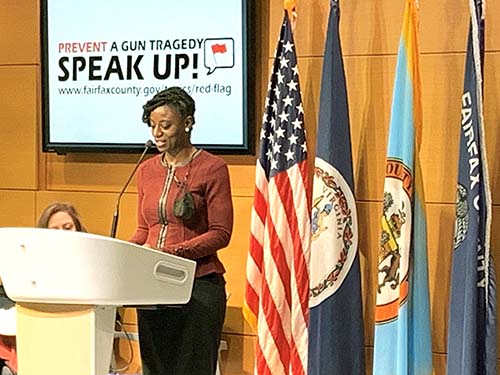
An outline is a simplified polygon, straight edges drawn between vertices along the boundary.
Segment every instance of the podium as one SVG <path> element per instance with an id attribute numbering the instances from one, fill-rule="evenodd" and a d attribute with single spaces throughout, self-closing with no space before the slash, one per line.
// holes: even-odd
<path id="1" fill-rule="evenodd" d="M 32 228 L 0 228 L 0 275 L 7 295 L 16 302 L 17 320 L 17 346 L 19 375 L 107 375 L 109 371 L 114 333 L 116 308 L 122 306 L 143 306 L 165 304 L 186 304 L 190 298 L 195 274 L 196 262 L 112 238 L 88 233 Z"/>

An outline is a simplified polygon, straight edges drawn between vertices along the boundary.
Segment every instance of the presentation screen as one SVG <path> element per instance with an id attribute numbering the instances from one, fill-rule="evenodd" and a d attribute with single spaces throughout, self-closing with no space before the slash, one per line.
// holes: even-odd
<path id="1" fill-rule="evenodd" d="M 183 87 L 194 99 L 196 104 L 195 123 L 192 134 L 192 141 L 196 146 L 220 153 L 251 153 L 250 132 L 248 121 L 247 42 L 248 9 L 246 0 L 220 0 L 210 1 L 188 0 L 177 1 L 161 0 L 121 1 L 115 0 L 41 0 L 43 152 L 97 151 L 112 152 L 142 150 L 146 142 L 152 138 L 149 127 L 142 122 L 142 106 L 159 91 L 172 86 Z"/>

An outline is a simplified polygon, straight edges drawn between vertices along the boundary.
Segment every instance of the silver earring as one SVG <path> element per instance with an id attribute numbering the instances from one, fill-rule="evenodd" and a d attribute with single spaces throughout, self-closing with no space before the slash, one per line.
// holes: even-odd
<path id="1" fill-rule="evenodd" d="M 188 133 L 190 132 L 191 128 L 189 127 L 185 127 L 185 132 Z"/>

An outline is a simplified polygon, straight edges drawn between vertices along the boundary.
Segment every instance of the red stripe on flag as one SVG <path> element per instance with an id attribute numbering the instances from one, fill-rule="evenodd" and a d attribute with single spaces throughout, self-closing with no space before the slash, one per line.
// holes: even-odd
<path id="1" fill-rule="evenodd" d="M 296 375 L 306 375 L 306 371 L 307 367 L 305 369 L 302 362 L 300 359 L 300 353 L 297 349 L 297 347 L 293 341 L 291 344 L 291 356 L 293 359 L 291 364 L 291 368 L 292 368 L 291 374 Z"/>
<path id="2" fill-rule="evenodd" d="M 256 373 L 260 375 L 276 375 L 276 372 L 271 371 L 263 354 L 262 348 L 257 343 L 256 348 Z"/>
<path id="3" fill-rule="evenodd" d="M 252 234 L 251 233 L 250 242 L 250 246 L 249 253 L 258 269 L 260 273 L 262 273 L 263 259 L 263 248 L 261 244 L 256 237 Z"/>
<path id="4" fill-rule="evenodd" d="M 280 196 L 284 199 L 283 204 L 284 207 L 295 207 L 295 210 L 291 210 L 286 215 L 291 233 L 300 234 L 301 230 L 298 228 L 305 224 L 299 221 L 304 215 L 309 216 L 310 211 L 307 202 L 303 201 L 299 202 L 289 194 L 293 191 L 291 185 L 292 184 L 296 185 L 298 189 L 304 189 L 307 184 L 307 176 L 302 175 L 303 168 L 299 168 L 299 176 L 295 172 L 296 167 L 291 167 L 291 179 L 296 178 L 299 180 L 290 182 L 289 175 L 285 173 L 280 174 L 275 176 L 276 184 L 280 190 Z M 308 262 L 306 259 L 302 241 L 306 240 L 296 235 L 292 237 L 293 245 L 293 264 L 297 282 L 300 305 L 302 309 L 302 313 L 306 321 L 309 313 L 308 305 L 309 295 L 309 279 L 307 266 Z M 299 163 L 299 167 L 307 167 L 307 161 Z M 306 222 L 307 226 L 305 236 L 309 235 L 309 222 Z M 296 193 L 300 195 L 301 191 Z"/>
<path id="5" fill-rule="evenodd" d="M 277 232 L 283 233 L 284 229 L 280 227 L 276 228 L 273 222 L 271 217 L 268 217 L 267 227 L 268 229 L 270 241 L 269 248 L 277 270 L 281 280 L 282 285 L 283 289 L 284 287 L 286 302 L 289 307 L 291 304 L 290 279 L 290 270 L 288 266 L 287 254 L 286 254 Z M 287 213 L 281 213 L 285 216 Z"/>
<path id="6" fill-rule="evenodd" d="M 263 266 L 263 259 L 264 251 L 263 246 L 265 226 L 264 225 L 266 219 L 267 205 L 267 200 L 263 192 L 267 192 L 267 180 L 259 163 L 257 163 L 256 174 L 256 184 L 254 196 L 254 205 L 251 220 L 251 233 L 249 251 L 248 257 L 252 259 L 247 261 L 247 275 L 245 299 L 245 304 L 252 316 L 248 316 L 248 312 L 245 308 L 243 312 L 247 320 L 254 330 L 257 330 L 257 321 L 259 313 L 259 309 Z"/>
<path id="7" fill-rule="evenodd" d="M 262 260 L 263 253 L 263 249 L 261 245 L 255 237 L 256 236 L 251 235 L 250 247 L 249 252 L 249 257 L 251 257 L 258 271 L 257 274 L 254 269 L 250 272 L 247 272 L 247 276 L 252 272 L 251 279 L 247 278 L 247 284 L 245 294 L 245 300 L 246 304 L 254 316 L 252 320 L 256 320 L 258 315 L 259 309 L 260 287 L 262 275 L 263 259 Z M 255 329 L 257 327 L 252 327 Z"/>
<path id="8" fill-rule="evenodd" d="M 264 194 L 267 193 L 267 188 L 261 184 L 267 183 L 265 176 L 259 177 L 265 180 L 260 182 L 256 187 L 254 193 L 254 210 L 261 222 L 264 224 L 267 213 L 268 207 L 268 203 L 266 198 Z M 260 174 L 264 172 L 261 170 L 258 173 Z M 253 221 L 257 218 L 252 218 Z"/>
<path id="9" fill-rule="evenodd" d="M 276 306 L 274 299 L 272 298 L 271 287 L 267 282 L 263 282 L 262 288 L 261 303 L 263 313 L 269 329 L 268 333 L 270 333 L 272 337 L 282 365 L 286 370 L 289 366 L 290 360 L 290 350 L 287 335 L 283 326 L 287 322 L 283 320 L 280 312 L 289 309 L 289 306 Z M 264 325 L 259 326 L 261 329 Z"/>

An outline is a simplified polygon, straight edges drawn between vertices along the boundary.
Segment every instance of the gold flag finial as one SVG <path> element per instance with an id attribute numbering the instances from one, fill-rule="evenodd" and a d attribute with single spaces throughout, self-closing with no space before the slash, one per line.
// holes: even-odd
<path id="1" fill-rule="evenodd" d="M 288 16 L 293 30 L 294 28 L 295 30 L 295 25 L 297 17 L 297 14 L 295 10 L 296 2 L 296 0 L 284 0 L 284 9 L 288 12 Z"/>

